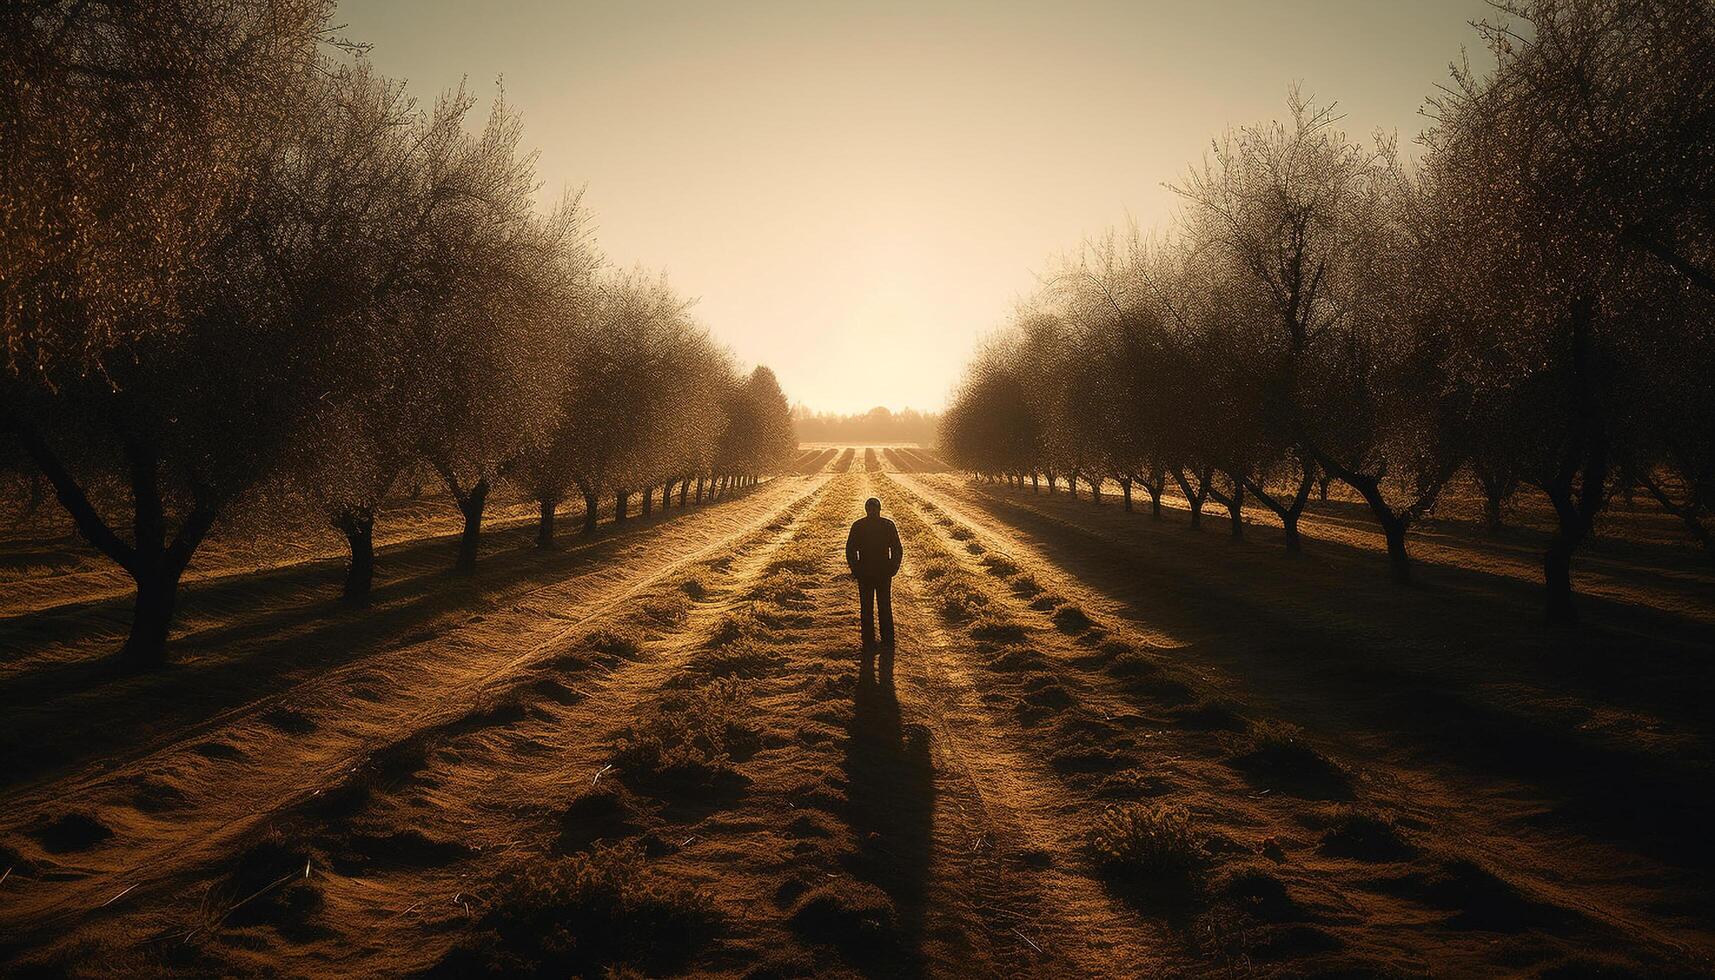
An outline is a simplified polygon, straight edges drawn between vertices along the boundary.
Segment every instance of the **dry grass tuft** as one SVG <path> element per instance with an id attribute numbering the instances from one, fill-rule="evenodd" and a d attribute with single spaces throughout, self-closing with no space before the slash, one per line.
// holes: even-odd
<path id="1" fill-rule="evenodd" d="M 638 610 L 645 619 L 658 626 L 664 627 L 677 625 L 683 622 L 689 613 L 690 598 L 681 593 L 674 595 L 650 597 L 639 603 Z"/>
<path id="2" fill-rule="evenodd" d="M 750 724 L 750 691 L 740 680 L 728 678 L 663 697 L 648 715 L 623 731 L 616 744 L 615 761 L 628 781 L 653 788 L 684 791 L 710 791 L 745 781 L 731 765 L 734 756 L 751 750 L 757 734 Z"/>
<path id="3" fill-rule="evenodd" d="M 1249 748 L 1233 758 L 1232 764 L 1260 786 L 1310 799 L 1344 799 L 1350 797 L 1350 779 L 1346 772 L 1307 742 L 1301 729 L 1286 723 L 1266 721 L 1254 724 L 1248 740 Z"/>
<path id="4" fill-rule="evenodd" d="M 1403 838 L 1392 822 L 1371 814 L 1348 809 L 1337 815 L 1318 847 L 1318 853 L 1367 861 L 1392 861 L 1409 860 L 1417 855 L 1418 849 Z"/>
<path id="5" fill-rule="evenodd" d="M 1202 883 L 1211 860 L 1204 837 L 1196 829 L 1188 811 L 1179 806 L 1137 803 L 1107 808 L 1097 821 L 1087 839 L 1088 852 L 1098 868 L 1112 880 L 1130 887 L 1180 888 Z"/>
<path id="6" fill-rule="evenodd" d="M 705 677 L 757 679 L 773 672 L 785 660 L 781 653 L 757 641 L 753 636 L 745 635 L 710 650 L 695 662 L 694 670 Z"/>
<path id="7" fill-rule="evenodd" d="M 1081 633 L 1090 629 L 1094 622 L 1077 606 L 1068 604 L 1062 606 L 1054 612 L 1052 619 L 1058 628 L 1064 632 L 1071 634 Z"/>
<path id="8" fill-rule="evenodd" d="M 718 934 L 721 922 L 712 900 L 699 890 L 676 884 L 653 872 L 638 845 L 630 842 L 613 845 L 597 844 L 593 852 L 528 866 L 503 887 L 481 922 L 479 936 L 442 959 L 431 976 L 516 975 L 559 976 L 612 974 L 627 967 L 652 975 L 679 971 Z"/>
<path id="9" fill-rule="evenodd" d="M 113 831 L 96 817 L 83 812 L 74 811 L 60 814 L 41 823 L 32 834 L 47 852 L 55 854 L 72 853 L 86 850 L 113 838 Z"/>
<path id="10" fill-rule="evenodd" d="M 593 631 L 584 637 L 583 643 L 591 649 L 608 656 L 628 659 L 636 656 L 641 646 L 640 639 L 633 634 L 605 628 Z"/>
<path id="11" fill-rule="evenodd" d="M 988 613 L 984 612 L 977 615 L 969 627 L 969 632 L 973 639 L 990 643 L 1021 643 L 1027 639 L 1028 633 L 1018 624 L 1006 621 Z"/>
<path id="12" fill-rule="evenodd" d="M 794 905 L 788 921 L 794 931 L 810 941 L 832 945 L 860 963 L 873 963 L 892 953 L 897 944 L 899 926 L 894 905 L 885 892 L 873 885 L 856 880 L 843 880 L 815 888 L 803 894 Z"/>

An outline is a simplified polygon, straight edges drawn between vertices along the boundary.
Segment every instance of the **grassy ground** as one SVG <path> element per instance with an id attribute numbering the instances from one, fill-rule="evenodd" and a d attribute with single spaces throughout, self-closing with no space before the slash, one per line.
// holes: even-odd
<path id="1" fill-rule="evenodd" d="M 525 527 L 493 535 L 476 577 L 446 576 L 447 540 L 403 534 L 384 550 L 371 608 L 345 609 L 329 596 L 326 560 L 215 574 L 191 588 L 178 664 L 146 678 L 108 675 L 95 663 L 115 618 L 98 588 L 40 599 L 0 621 L 6 765 L 0 768 L 0 965 L 76 973 L 714 975 L 743 976 L 1358 974 L 1695 974 L 1710 970 L 1709 656 L 1714 630 L 1698 571 L 1649 542 L 1612 547 L 1606 582 L 1578 631 L 1546 632 L 1528 581 L 1495 569 L 1525 546 L 1443 526 L 1414 588 L 1392 587 L 1375 547 L 1331 505 L 1306 522 L 1307 554 L 1288 558 L 1263 525 L 1235 544 L 1217 519 L 1200 532 L 1116 507 L 963 482 L 922 450 L 815 447 L 794 462 L 793 473 L 716 504 L 658 515 L 538 554 Z M 858 657 L 853 589 L 840 557 L 846 525 L 874 494 L 899 524 L 908 555 L 893 592 L 900 639 L 891 663 Z M 79 562 L 46 547 L 38 580 Z"/>

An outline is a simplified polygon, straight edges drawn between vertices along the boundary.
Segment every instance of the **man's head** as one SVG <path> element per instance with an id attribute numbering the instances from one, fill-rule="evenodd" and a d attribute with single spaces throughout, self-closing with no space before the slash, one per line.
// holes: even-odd
<path id="1" fill-rule="evenodd" d="M 871 498 L 867 499 L 864 506 L 867 514 L 872 517 L 880 516 L 881 508 L 881 503 L 878 498 Z"/>

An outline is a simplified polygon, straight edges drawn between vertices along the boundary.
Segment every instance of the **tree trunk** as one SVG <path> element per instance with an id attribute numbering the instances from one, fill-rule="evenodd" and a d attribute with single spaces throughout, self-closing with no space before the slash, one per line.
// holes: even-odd
<path id="1" fill-rule="evenodd" d="M 477 561 L 477 550 L 483 513 L 489 486 L 485 478 L 475 484 L 460 505 L 464 520 L 455 568 L 459 572 L 471 572 L 475 570 Z"/>
<path id="2" fill-rule="evenodd" d="M 1574 624 L 1577 614 L 1571 583 L 1571 561 L 1576 551 L 1594 526 L 1594 519 L 1606 502 L 1609 467 L 1607 436 L 1591 354 L 1589 329 L 1596 304 L 1592 297 L 1579 297 L 1570 305 L 1569 334 L 1574 385 L 1573 440 L 1556 475 L 1545 488 L 1555 508 L 1559 525 L 1544 556 L 1547 617 L 1551 623 Z"/>
<path id="3" fill-rule="evenodd" d="M 1411 580 L 1411 566 L 1406 547 L 1407 522 L 1395 517 L 1384 517 L 1378 514 L 1384 532 L 1391 571 L 1395 582 L 1401 584 L 1409 584 Z"/>
<path id="4" fill-rule="evenodd" d="M 366 598 L 371 591 L 374 569 L 373 532 L 373 515 L 366 512 L 356 512 L 345 516 L 338 525 L 348 544 L 349 556 L 347 573 L 342 592 L 343 597 L 348 600 L 360 600 Z"/>
<path id="5" fill-rule="evenodd" d="M 183 567 L 175 568 L 170 561 L 163 560 L 148 567 L 134 570 L 133 576 L 137 589 L 134 601 L 134 613 L 129 635 L 119 654 L 120 663 L 132 669 L 146 669 L 160 666 L 166 660 L 166 644 L 176 604 L 176 594 Z"/>
<path id="6" fill-rule="evenodd" d="M 1297 525 L 1315 483 L 1315 465 L 1301 461 L 1301 480 L 1290 503 L 1283 503 L 1268 492 L 1261 480 L 1247 481 L 1245 485 L 1257 499 L 1261 500 L 1282 522 L 1285 548 L 1290 553 L 1301 552 L 1301 540 Z"/>
<path id="7" fill-rule="evenodd" d="M 1397 514 L 1387 503 L 1381 494 L 1378 480 L 1344 471 L 1340 477 L 1366 500 L 1384 534 L 1390 566 L 1394 580 L 1400 584 L 1408 584 L 1411 579 L 1411 569 L 1406 544 L 1406 534 L 1410 520 Z"/>
<path id="8" fill-rule="evenodd" d="M 1120 483 L 1122 492 L 1123 510 L 1128 513 L 1133 511 L 1132 484 L 1130 478 L 1121 478 Z"/>
<path id="9" fill-rule="evenodd" d="M 646 484 L 641 492 L 641 516 L 647 517 L 652 513 L 653 505 L 654 488 L 653 484 Z"/>
<path id="10" fill-rule="evenodd" d="M 1226 503 L 1231 523 L 1230 536 L 1232 540 L 1242 540 L 1244 535 L 1243 509 L 1245 488 L 1241 482 L 1236 482 L 1232 493 Z"/>
<path id="11" fill-rule="evenodd" d="M 621 490 L 615 492 L 615 523 L 624 522 L 628 516 L 630 492 Z"/>
<path id="12" fill-rule="evenodd" d="M 686 505 L 690 482 L 688 477 L 681 477 L 678 482 L 678 505 L 682 510 Z"/>
<path id="13" fill-rule="evenodd" d="M 1182 469 L 1174 469 L 1173 475 L 1187 501 L 1190 512 L 1189 526 L 1193 529 L 1201 529 L 1201 512 L 1209 491 L 1210 481 L 1210 471 L 1206 469 L 1199 473 L 1197 490 L 1193 492 L 1189 482 L 1185 477 Z"/>
<path id="14" fill-rule="evenodd" d="M 1319 500 L 1324 503 L 1328 501 L 1329 488 L 1331 477 L 1325 470 L 1319 474 L 1317 481 L 1319 496 Z"/>
<path id="15" fill-rule="evenodd" d="M 1502 496 L 1498 493 L 1485 490 L 1484 517 L 1484 528 L 1485 534 L 1492 537 L 1500 534 L 1504 528 L 1502 513 Z"/>
<path id="16" fill-rule="evenodd" d="M 703 503 L 705 495 L 705 485 L 706 479 L 704 475 L 699 475 L 696 480 L 695 489 L 694 502 L 699 505 Z"/>
<path id="17" fill-rule="evenodd" d="M 539 520 L 536 547 L 544 549 L 552 548 L 554 544 L 555 525 L 557 501 L 549 498 L 540 498 L 539 503 Z"/>
<path id="18" fill-rule="evenodd" d="M 1504 503 L 1516 487 L 1516 481 L 1510 478 L 1509 474 L 1497 467 L 1473 464 L 1472 471 L 1484 498 L 1483 517 L 1484 533 L 1489 536 L 1498 536 L 1504 530 L 1503 511 Z"/>
<path id="19" fill-rule="evenodd" d="M 1102 503 L 1101 490 L 1101 477 L 1088 479 L 1090 487 L 1092 503 L 1098 506 Z"/>
<path id="20" fill-rule="evenodd" d="M 583 526 L 585 535 L 593 534 L 597 530 L 599 522 L 599 495 L 592 491 L 585 491 L 583 495 L 585 510 Z"/>
<path id="21" fill-rule="evenodd" d="M 1561 529 L 1557 529 L 1544 555 L 1544 567 L 1546 591 L 1546 614 L 1550 622 L 1561 624 L 1574 624 L 1577 619 L 1577 611 L 1573 596 L 1571 577 L 1571 563 L 1578 541 Z"/>

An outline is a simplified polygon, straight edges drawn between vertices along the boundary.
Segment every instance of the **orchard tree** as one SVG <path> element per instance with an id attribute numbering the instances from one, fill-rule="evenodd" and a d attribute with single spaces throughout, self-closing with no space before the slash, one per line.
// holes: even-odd
<path id="1" fill-rule="evenodd" d="M 1697 396 L 1677 387 L 1679 375 L 1666 365 L 1696 363 L 1707 348 L 1707 328 L 1694 316 L 1663 316 L 1664 311 L 1696 309 L 1682 297 L 1689 291 L 1707 295 L 1711 237 L 1707 201 L 1714 153 L 1708 136 L 1715 109 L 1708 66 L 1714 29 L 1706 5 L 1691 3 L 1545 2 L 1501 6 L 1532 26 L 1527 32 L 1489 23 L 1480 27 L 1498 63 L 1486 76 L 1461 68 L 1447 94 L 1437 99 L 1426 164 L 1437 177 L 1437 205 L 1461 235 L 1462 276 L 1480 287 L 1469 296 L 1472 312 L 1460 318 L 1462 374 L 1483 417 L 1506 417 L 1528 445 L 1519 478 L 1545 493 L 1558 520 L 1543 560 L 1549 619 L 1574 621 L 1572 559 L 1591 534 L 1623 471 L 1642 481 L 1654 477 L 1653 452 L 1667 452 L 1659 434 L 1688 420 L 1661 414 L 1669 406 L 1696 414 Z M 1654 396 L 1656 378 L 1671 382 L 1662 394 L 1684 398 Z"/>
<path id="2" fill-rule="evenodd" d="M 298 328 L 245 223 L 266 189 L 258 174 L 321 73 L 329 4 L 288 0 L 181 0 L 162 4 L 75 2 L 11 5 L 0 16 L 0 58 L 6 81 L 0 105 L 0 322 L 6 348 L 0 415 L 91 544 L 126 570 L 137 584 L 134 616 L 121 659 L 138 667 L 162 661 L 181 577 L 205 535 L 236 498 L 275 471 L 331 338 Z"/>
<path id="3" fill-rule="evenodd" d="M 566 312 L 554 305 L 566 270 L 562 251 L 577 229 L 575 206 L 566 206 L 547 219 L 532 214 L 530 198 L 536 188 L 531 156 L 519 153 L 521 130 L 518 117 L 498 99 L 481 135 L 465 137 L 455 154 L 456 163 L 474 177 L 457 203 L 426 224 L 424 234 L 442 256 L 451 277 L 445 294 L 434 307 L 424 309 L 411 352 L 425 409 L 421 453 L 440 476 L 464 520 L 455 568 L 468 572 L 475 568 L 481 523 L 490 490 L 527 447 L 541 440 L 553 424 L 558 378 L 568 369 L 554 341 Z"/>
<path id="4" fill-rule="evenodd" d="M 419 114 L 400 86 L 375 77 L 363 64 L 337 69 L 293 121 L 295 133 L 264 171 L 269 193 L 247 222 L 284 297 L 306 330 L 337 320 L 341 343 L 321 364 L 319 387 L 295 442 L 292 481 L 348 544 L 350 556 L 343 594 L 349 599 L 366 597 L 374 575 L 373 528 L 378 509 L 425 437 L 426 397 L 438 379 L 422 372 L 413 341 L 423 336 L 422 317 L 447 301 L 446 287 L 459 281 L 431 236 L 421 234 L 454 202 L 465 200 L 484 180 L 472 154 L 456 160 L 471 100 L 461 92 L 440 99 L 429 113 Z"/>
<path id="5" fill-rule="evenodd" d="M 1350 486 L 1365 499 L 1382 530 L 1396 580 L 1410 579 L 1405 536 L 1411 522 L 1430 507 L 1446 478 L 1444 447 L 1416 442 L 1435 433 L 1422 419 L 1404 417 L 1416 398 L 1430 397 L 1429 414 L 1438 411 L 1432 366 L 1421 361 L 1435 350 L 1412 332 L 1422 321 L 1393 301 L 1410 292 L 1400 277 L 1410 272 L 1409 183 L 1402 176 L 1390 141 L 1369 149 L 1346 138 L 1331 107 L 1317 107 L 1294 91 L 1288 99 L 1289 120 L 1237 130 L 1216 145 L 1213 157 L 1175 189 L 1189 202 L 1195 237 L 1250 280 L 1271 313 L 1253 336 L 1265 373 L 1259 379 L 1262 428 L 1277 440 L 1285 433 L 1297 452 Z M 1398 495 L 1386 492 L 1390 477 L 1398 478 L 1406 460 L 1412 463 Z M 1300 509 L 1310 483 L 1301 480 L 1293 501 Z M 1398 409 L 1398 417 L 1377 414 Z"/>
<path id="6" fill-rule="evenodd" d="M 790 407 L 774 373 L 766 366 L 758 366 L 729 389 L 725 429 L 721 436 L 716 457 L 717 472 L 725 479 L 752 484 L 762 475 L 777 471 L 796 449 L 797 441 L 791 422 Z"/>

